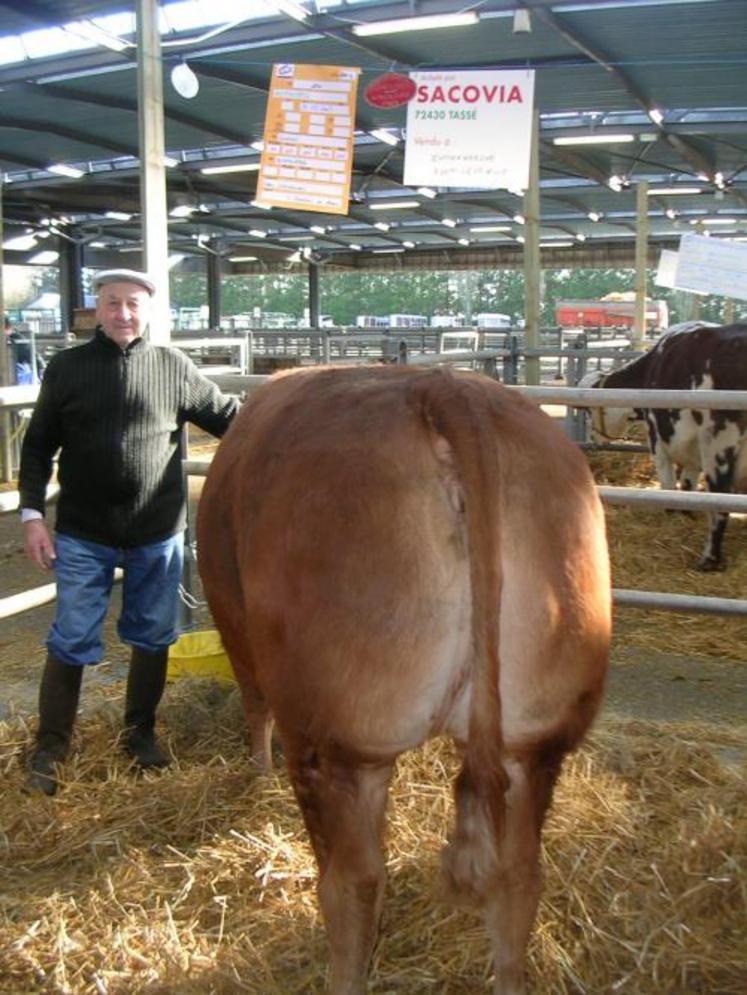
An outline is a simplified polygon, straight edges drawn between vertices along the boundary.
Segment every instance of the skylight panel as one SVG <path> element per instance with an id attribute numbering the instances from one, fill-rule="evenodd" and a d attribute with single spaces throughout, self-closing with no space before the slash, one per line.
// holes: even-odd
<path id="1" fill-rule="evenodd" d="M 0 38 L 0 65 L 4 65 L 21 62 L 26 58 L 26 52 L 18 36 L 7 36 Z"/>
<path id="2" fill-rule="evenodd" d="M 50 28 L 20 34 L 20 41 L 29 57 L 33 59 L 53 56 L 68 52 L 90 49 L 94 47 L 94 43 L 65 31 L 61 28 Z"/>
<path id="3" fill-rule="evenodd" d="M 89 18 L 94 24 L 110 34 L 115 36 L 126 37 L 134 35 L 136 28 L 135 12 L 122 12 L 98 17 Z"/>

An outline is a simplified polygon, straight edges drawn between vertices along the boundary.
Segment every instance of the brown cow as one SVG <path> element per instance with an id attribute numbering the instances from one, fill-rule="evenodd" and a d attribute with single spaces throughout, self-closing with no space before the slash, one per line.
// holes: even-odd
<path id="1" fill-rule="evenodd" d="M 385 876 L 381 845 L 389 780 L 398 754 L 446 733 L 463 746 L 463 765 L 455 786 L 456 824 L 443 863 L 455 892 L 482 905 L 494 949 L 496 994 L 515 995 L 524 991 L 524 956 L 539 897 L 539 834 L 564 753 L 578 743 L 599 705 L 607 663 L 611 600 L 603 515 L 585 459 L 541 411 L 482 375 L 402 367 L 303 370 L 271 380 L 243 407 L 215 456 L 200 503 L 197 527 L 200 570 L 211 609 L 241 686 L 256 760 L 267 764 L 271 713 L 317 859 L 320 901 L 331 951 L 331 991 L 337 995 L 363 993 L 381 911 Z"/>

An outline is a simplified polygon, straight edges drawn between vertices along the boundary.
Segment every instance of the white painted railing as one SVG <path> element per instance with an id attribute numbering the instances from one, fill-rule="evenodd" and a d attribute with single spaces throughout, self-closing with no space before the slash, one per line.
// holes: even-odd
<path id="1" fill-rule="evenodd" d="M 517 390 L 541 404 L 556 404 L 571 407 L 648 407 L 734 410 L 747 409 L 747 391 L 692 390 L 688 391 L 640 390 L 543 386 L 516 386 L 508 389 Z M 747 495 L 679 491 L 642 488 L 598 487 L 603 502 L 610 504 L 714 512 L 747 513 Z M 617 590 L 613 591 L 615 604 L 662 610 L 740 615 L 747 615 L 747 600 L 692 596 L 663 592 Z M 222 390 L 230 393 L 250 395 L 270 378 L 261 375 L 210 374 L 209 369 L 204 371 Z M 39 388 L 0 388 L 0 407 L 32 407 Z M 183 464 L 185 473 L 196 476 L 206 476 L 210 461 L 205 459 L 186 459 Z M 7 612 L 9 598 L 0 601 L 0 619 L 16 612 Z M 22 400 L 18 394 L 7 395 L 3 392 L 22 390 L 36 393 L 24 395 Z M 11 496 L 5 500 L 9 507 L 14 503 Z M 455 354 L 449 354 L 449 360 L 456 359 Z M 8 509 L 0 506 L 0 513 Z M 34 592 L 27 592 L 33 600 Z"/>

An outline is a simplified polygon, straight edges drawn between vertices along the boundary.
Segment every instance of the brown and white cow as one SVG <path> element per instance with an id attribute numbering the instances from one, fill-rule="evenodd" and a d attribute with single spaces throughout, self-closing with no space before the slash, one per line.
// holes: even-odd
<path id="1" fill-rule="evenodd" d="M 534 405 L 479 374 L 397 367 L 302 370 L 271 380 L 247 402 L 219 447 L 202 493 L 197 524 L 199 566 L 208 600 L 242 690 L 255 760 L 269 762 L 269 724 L 272 715 L 319 866 L 318 892 L 330 948 L 332 993 L 358 995 L 364 991 L 382 905 L 385 875 L 381 846 L 389 781 L 397 755 L 435 736 L 450 734 L 463 748 L 463 764 L 455 786 L 456 824 L 445 853 L 444 866 L 455 892 L 482 905 L 494 948 L 496 993 L 515 995 L 524 991 L 524 957 L 540 890 L 538 859 L 541 826 L 564 754 L 578 743 L 598 709 L 607 665 L 611 598 L 604 521 L 592 479 L 583 456 Z"/>
<path id="2" fill-rule="evenodd" d="M 747 491 L 747 410 L 592 408 L 592 426 L 596 437 L 621 438 L 633 420 L 646 420 L 649 442 L 661 487 L 674 488 L 678 475 L 683 489 L 695 487 L 702 472 L 707 490 L 715 492 Z M 611 388 L 704 389 L 747 390 L 747 324 L 719 326 L 689 322 L 669 330 L 643 355 L 608 374 L 591 374 L 582 380 L 581 385 Z M 720 569 L 723 564 L 722 548 L 728 513 L 709 514 L 709 533 L 698 568 L 707 571 Z"/>

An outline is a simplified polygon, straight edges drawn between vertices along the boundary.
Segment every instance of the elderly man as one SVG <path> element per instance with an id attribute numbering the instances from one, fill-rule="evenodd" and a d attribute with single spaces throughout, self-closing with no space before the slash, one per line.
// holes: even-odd
<path id="1" fill-rule="evenodd" d="M 26 553 L 42 569 L 54 569 L 57 586 L 56 614 L 46 641 L 48 653 L 40 687 L 37 743 L 30 760 L 30 785 L 50 795 L 57 790 L 55 766 L 67 753 L 78 704 L 83 669 L 103 657 L 102 626 L 111 593 L 115 567 L 123 567 L 122 609 L 118 622 L 118 636 L 131 647 L 125 711 L 125 747 L 142 768 L 165 766 L 167 760 L 154 738 L 155 713 L 164 689 L 169 645 L 177 639 L 178 588 L 182 569 L 186 500 L 181 467 L 181 428 L 188 421 L 216 436 L 222 436 L 236 412 L 237 401 L 221 394 L 179 350 L 152 345 L 143 337 L 149 321 L 155 287 L 146 273 L 122 269 L 101 272 L 95 277 L 97 329 L 91 342 L 55 355 L 48 364 L 37 403 L 23 443 L 19 480 Z M 51 475 L 53 455 L 59 450 L 59 492 L 54 539 L 45 524 L 45 489 Z"/>

